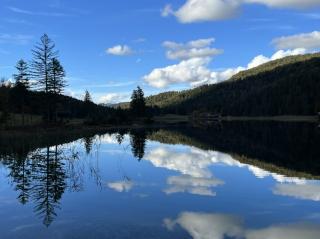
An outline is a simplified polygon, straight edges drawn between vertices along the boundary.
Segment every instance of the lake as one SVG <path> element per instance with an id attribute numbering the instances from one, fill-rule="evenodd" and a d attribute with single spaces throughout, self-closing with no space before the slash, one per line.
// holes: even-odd
<path id="1" fill-rule="evenodd" d="M 80 135 L 62 135 L 0 137 L 0 217 L 1 239 L 71 238 L 108 238 L 112 239 L 123 238 L 172 238 L 218 239 L 231 238 L 260 239 L 320 239 L 320 129 L 317 124 L 299 123 L 230 123 L 198 128 L 187 126 L 165 128 L 112 130 L 101 133 L 91 133 Z"/>

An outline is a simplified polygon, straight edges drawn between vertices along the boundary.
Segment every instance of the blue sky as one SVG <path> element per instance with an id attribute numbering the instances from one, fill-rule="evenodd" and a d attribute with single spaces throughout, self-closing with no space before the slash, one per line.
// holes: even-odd
<path id="1" fill-rule="evenodd" d="M 316 51 L 320 48 L 320 0 L 159 0 L 155 1 L 145 0 L 90 1 L 86 0 L 27 0 L 0 0 L 0 77 L 10 78 L 14 71 L 14 65 L 21 58 L 31 60 L 31 49 L 43 33 L 47 33 L 54 41 L 60 53 L 60 59 L 66 70 L 69 84 L 66 93 L 80 98 L 86 88 L 90 91 L 96 102 L 112 103 L 128 99 L 132 90 L 138 85 L 142 86 L 147 95 L 170 90 L 181 90 L 207 83 L 215 83 L 226 79 L 237 72 L 283 56 Z"/>

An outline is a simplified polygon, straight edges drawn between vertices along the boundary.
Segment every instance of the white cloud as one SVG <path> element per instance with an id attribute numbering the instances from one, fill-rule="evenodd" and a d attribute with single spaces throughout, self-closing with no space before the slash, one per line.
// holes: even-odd
<path id="1" fill-rule="evenodd" d="M 243 220 L 237 216 L 225 214 L 204 213 L 192 212 L 182 212 L 176 220 L 168 219 L 164 219 L 164 224 L 168 230 L 173 230 L 176 224 L 178 225 L 189 233 L 190 236 L 194 239 L 217 239 L 232 238 L 255 239 L 307 239 L 318 239 L 320 234 L 320 229 L 319 225 L 314 224 L 298 223 L 286 225 L 274 225 L 266 228 L 256 229 L 247 229 L 244 227 Z"/>
<path id="2" fill-rule="evenodd" d="M 297 49 L 291 50 L 280 50 L 275 53 L 270 57 L 267 57 L 263 55 L 260 55 L 254 58 L 245 66 L 240 66 L 233 68 L 228 68 L 224 70 L 220 71 L 214 71 L 208 68 L 208 66 L 213 59 L 209 57 L 197 58 L 193 58 L 186 60 L 184 60 L 177 64 L 172 65 L 162 68 L 157 68 L 152 70 L 150 74 L 144 76 L 143 79 L 150 85 L 154 87 L 161 88 L 168 87 L 169 85 L 183 83 L 189 83 L 191 87 L 196 87 L 205 84 L 212 84 L 227 80 L 233 76 L 241 71 L 253 68 L 270 61 L 293 55 L 305 54 L 308 50 L 301 48 Z"/>
<path id="3" fill-rule="evenodd" d="M 282 8 L 293 8 L 302 9 L 309 8 L 320 5 L 319 0 L 257 0 L 187 0 L 178 10 L 174 11 L 169 4 L 167 5 L 162 12 L 162 16 L 166 17 L 170 15 L 174 15 L 180 22 L 184 23 L 188 23 L 206 21 L 213 21 L 227 19 L 234 17 L 241 9 L 241 5 L 246 4 L 262 4 L 269 7 Z"/>
<path id="4" fill-rule="evenodd" d="M 215 48 L 211 48 L 210 45 L 216 40 L 213 38 L 209 38 L 207 39 L 201 39 L 184 43 L 178 43 L 170 41 L 163 42 L 163 46 L 168 49 L 167 50 L 166 54 L 168 59 L 175 59 L 184 60 L 194 58 L 201 58 L 214 56 L 222 53 L 223 51 Z"/>
<path id="5" fill-rule="evenodd" d="M 237 13 L 239 9 L 240 4 L 238 0 L 187 0 L 185 4 L 175 12 L 171 8 L 171 12 L 168 12 L 168 15 L 172 14 L 177 17 L 180 22 L 185 23 L 199 22 L 204 21 L 221 20 L 230 18 L 234 17 Z"/>
<path id="6" fill-rule="evenodd" d="M 154 69 L 151 73 L 142 78 L 149 84 L 154 87 L 161 88 L 167 87 L 168 85 L 180 83 L 189 83 L 206 81 L 207 82 L 212 82 L 213 80 L 211 75 L 211 71 L 207 67 L 211 59 L 209 58 L 191 58 L 193 59 L 184 60 L 177 64 L 172 65 L 162 68 L 158 68 Z"/>
<path id="7" fill-rule="evenodd" d="M 112 189 L 118 192 L 128 192 L 133 188 L 134 184 L 132 182 L 128 181 L 118 181 L 116 182 L 108 183 L 107 186 Z"/>
<path id="8" fill-rule="evenodd" d="M 288 196 L 294 197 L 299 199 L 303 199 L 316 201 L 320 201 L 320 185 L 316 184 L 309 184 L 305 183 L 307 184 L 277 184 L 273 190 L 273 193 L 277 195 Z"/>
<path id="9" fill-rule="evenodd" d="M 302 9 L 309 8 L 320 5 L 320 1 L 318 0 L 246 0 L 243 2 L 248 3 L 257 3 L 265 5 L 269 7 L 282 8 L 293 8 Z"/>
<path id="10" fill-rule="evenodd" d="M 127 56 L 133 54 L 133 51 L 129 46 L 125 45 L 116 45 L 116 46 L 109 48 L 106 50 L 107 54 L 119 56 Z"/>
<path id="11" fill-rule="evenodd" d="M 104 95 L 100 97 L 99 96 L 98 103 L 109 104 L 113 104 L 128 101 L 130 97 L 130 94 L 128 93 L 109 93 Z"/>
<path id="12" fill-rule="evenodd" d="M 315 32 L 299 34 L 290 36 L 286 36 L 274 39 L 272 42 L 278 50 L 279 49 L 293 49 L 298 48 L 313 49 L 320 48 L 320 31 L 313 31 Z"/>
<path id="13" fill-rule="evenodd" d="M 6 43 L 22 45 L 28 44 L 34 37 L 30 35 L 16 34 L 0 34 L 0 43 Z"/>

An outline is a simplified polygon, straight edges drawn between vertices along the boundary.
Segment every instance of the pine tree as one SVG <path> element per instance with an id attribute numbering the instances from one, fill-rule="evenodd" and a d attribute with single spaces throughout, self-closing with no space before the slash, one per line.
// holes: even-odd
<path id="1" fill-rule="evenodd" d="M 23 60 L 22 59 L 17 62 L 16 68 L 17 70 L 17 74 L 14 74 L 14 76 L 15 82 L 13 90 L 11 92 L 11 97 L 19 109 L 22 115 L 22 124 L 24 127 L 25 121 L 25 106 L 27 99 L 28 95 L 29 83 L 29 76 L 28 67 L 27 63 Z"/>
<path id="2" fill-rule="evenodd" d="M 14 74 L 15 84 L 15 86 L 19 86 L 18 85 L 26 89 L 26 90 L 30 88 L 29 81 L 29 70 L 27 62 L 26 62 L 22 59 L 18 61 L 16 65 L 17 74 Z"/>
<path id="3" fill-rule="evenodd" d="M 92 99 L 90 93 L 89 94 L 88 90 L 85 91 L 84 102 L 87 103 L 92 103 Z"/>
<path id="4" fill-rule="evenodd" d="M 46 120 L 48 121 L 52 120 L 53 111 L 52 106 L 55 102 L 51 102 L 53 98 L 48 95 L 52 90 L 52 70 L 53 68 L 52 63 L 54 58 L 57 58 L 58 53 L 55 49 L 55 45 L 51 39 L 50 39 L 46 33 L 40 39 L 40 41 L 35 47 L 32 51 L 33 56 L 33 60 L 31 65 L 32 71 L 31 70 L 32 76 L 38 83 L 39 90 L 46 93 L 46 97 L 45 101 L 44 110 L 46 113 Z"/>
<path id="5" fill-rule="evenodd" d="M 65 71 L 61 64 L 57 58 L 53 58 L 51 63 L 51 67 L 50 76 L 48 84 L 49 92 L 53 93 L 54 94 L 61 94 L 66 86 L 67 86 L 66 82 L 65 77 L 66 76 Z"/>
<path id="6" fill-rule="evenodd" d="M 130 108 L 132 113 L 136 116 L 143 116 L 145 115 L 146 107 L 146 102 L 144 97 L 144 93 L 142 89 L 138 86 L 136 90 L 134 90 L 131 97 Z"/>
<path id="7" fill-rule="evenodd" d="M 55 45 L 51 39 L 49 38 L 47 34 L 45 34 L 40 38 L 40 42 L 34 47 L 36 48 L 32 50 L 33 57 L 32 66 L 31 64 L 32 70 L 32 77 L 38 82 L 39 88 L 40 90 L 46 92 L 44 93 L 48 93 L 50 89 L 50 81 L 51 75 L 50 73 L 52 69 L 52 63 L 54 58 L 57 58 L 58 52 L 54 50 L 55 46 Z"/>

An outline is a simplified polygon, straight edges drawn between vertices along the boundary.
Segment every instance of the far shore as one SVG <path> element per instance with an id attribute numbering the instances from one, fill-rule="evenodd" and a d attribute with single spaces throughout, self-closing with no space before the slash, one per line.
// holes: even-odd
<path id="1" fill-rule="evenodd" d="M 2 135 L 7 134 L 12 134 L 16 133 L 20 134 L 24 133 L 28 134 L 33 133 L 65 133 L 65 131 L 78 132 L 82 131 L 85 132 L 93 132 L 116 129 L 126 129 L 130 128 L 134 129 L 143 128 L 152 128 L 156 127 L 158 128 L 163 127 L 163 128 L 172 126 L 177 125 L 193 125 L 193 123 L 197 124 L 198 121 L 193 120 L 187 115 L 177 115 L 172 114 L 168 115 L 157 116 L 153 118 L 153 123 L 148 124 L 138 121 L 131 124 L 111 125 L 112 124 L 102 125 L 86 125 L 79 121 L 67 124 L 55 125 L 31 125 L 23 127 L 14 127 L 0 128 L 0 132 Z M 288 116 L 284 115 L 282 116 L 261 116 L 257 117 L 237 116 L 224 116 L 217 118 L 214 122 L 229 122 L 236 121 L 241 122 L 252 121 L 250 122 L 258 121 L 262 121 L 269 122 L 267 121 L 278 122 L 293 122 L 320 123 L 318 116 Z M 200 120 L 199 122 L 206 122 L 205 118 Z M 214 121 L 211 120 L 207 123 L 209 124 Z"/>
<path id="2" fill-rule="evenodd" d="M 270 121 L 289 122 L 311 122 L 315 123 L 320 121 L 319 120 L 318 116 L 294 116 L 286 115 L 282 115 L 280 116 L 264 116 L 256 117 L 234 116 L 230 116 L 222 117 L 222 120 L 225 121 Z"/>

